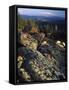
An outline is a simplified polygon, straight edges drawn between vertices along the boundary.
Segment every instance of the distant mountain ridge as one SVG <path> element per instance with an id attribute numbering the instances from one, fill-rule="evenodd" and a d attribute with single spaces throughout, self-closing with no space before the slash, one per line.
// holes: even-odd
<path id="1" fill-rule="evenodd" d="M 20 15 L 21 18 L 25 19 L 29 19 L 36 20 L 45 21 L 51 23 L 62 23 L 62 25 L 65 21 L 66 20 L 62 17 L 54 16 L 36 16 L 24 15 Z"/>

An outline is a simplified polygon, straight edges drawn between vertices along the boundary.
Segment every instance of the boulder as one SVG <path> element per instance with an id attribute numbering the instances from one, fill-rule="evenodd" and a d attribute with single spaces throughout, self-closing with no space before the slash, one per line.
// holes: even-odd
<path id="1" fill-rule="evenodd" d="M 60 80 L 58 72 L 59 73 L 60 72 L 60 75 L 63 77 L 60 71 L 59 70 L 59 68 L 55 62 L 56 62 L 56 61 L 53 57 L 50 61 L 49 58 L 44 56 L 43 54 L 36 50 L 33 50 L 25 46 L 18 49 L 18 55 L 23 57 L 24 58 L 23 63 L 21 67 L 20 69 L 19 67 L 19 72 L 21 68 L 24 68 L 28 74 L 29 74 L 31 79 L 30 80 L 38 81 L 47 80 L 55 80 L 55 77 L 57 81 L 59 77 Z"/>

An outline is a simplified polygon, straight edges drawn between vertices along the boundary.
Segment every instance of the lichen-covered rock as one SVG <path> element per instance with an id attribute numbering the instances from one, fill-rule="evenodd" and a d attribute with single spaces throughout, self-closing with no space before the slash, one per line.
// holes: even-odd
<path id="1" fill-rule="evenodd" d="M 42 45 L 38 49 L 46 57 L 48 57 L 49 55 L 55 58 L 55 63 L 57 63 L 57 65 L 60 70 L 61 73 L 63 73 L 65 77 L 65 51 L 64 48 L 58 48 L 56 44 L 53 45 L 52 41 L 51 43 L 49 43 L 48 45 Z M 51 58 L 51 59 L 53 59 Z M 50 41 L 49 41 L 50 42 Z M 53 60 L 52 60 L 53 61 Z M 51 63 L 50 64 L 51 64 Z"/>
<path id="2" fill-rule="evenodd" d="M 21 33 L 20 38 L 20 43 L 25 46 L 31 49 L 35 49 L 36 51 L 38 44 L 37 40 L 33 38 L 30 34 L 26 33 Z"/>
<path id="3" fill-rule="evenodd" d="M 41 43 L 45 37 L 45 34 L 43 33 L 31 33 L 31 36 L 38 41 L 39 44 L 41 44 Z"/>
<path id="4" fill-rule="evenodd" d="M 62 74 L 59 69 L 58 65 L 56 61 L 52 56 L 51 60 L 49 57 L 45 57 L 45 56 L 41 54 L 43 53 L 38 52 L 40 51 L 29 49 L 31 48 L 25 47 L 21 47 L 23 48 L 19 48 L 18 51 L 18 55 L 25 58 L 24 59 L 24 60 L 21 66 L 21 68 L 19 68 L 19 71 L 22 70 L 23 67 L 29 75 L 31 81 L 32 80 L 36 81 L 47 80 L 58 80 L 61 78 L 59 77 L 61 74 L 62 78 L 64 78 Z M 22 76 L 24 77 L 25 75 L 23 74 L 26 74 L 22 72 Z M 29 81 L 27 79 L 24 80 Z"/>

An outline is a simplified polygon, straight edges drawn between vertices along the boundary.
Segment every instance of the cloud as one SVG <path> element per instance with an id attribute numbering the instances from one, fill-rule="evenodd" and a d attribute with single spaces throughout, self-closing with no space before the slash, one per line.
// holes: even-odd
<path id="1" fill-rule="evenodd" d="M 48 16 L 48 15 L 52 16 L 56 15 L 54 13 L 47 11 L 45 12 L 41 12 L 39 13 L 43 15 L 46 16 L 44 15 Z"/>

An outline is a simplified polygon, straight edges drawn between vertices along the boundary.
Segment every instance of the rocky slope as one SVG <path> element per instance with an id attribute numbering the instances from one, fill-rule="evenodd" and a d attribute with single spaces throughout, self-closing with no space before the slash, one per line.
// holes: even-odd
<path id="1" fill-rule="evenodd" d="M 18 48 L 18 56 L 17 63 L 18 69 L 18 73 L 21 78 L 26 81 L 37 81 L 52 80 L 58 80 L 65 79 L 65 63 L 64 65 L 65 61 L 65 49 L 60 47 L 58 49 L 58 47 L 55 43 L 54 45 L 54 41 L 50 39 L 44 39 L 46 38 L 44 34 L 39 34 L 41 33 L 37 34 L 39 33 L 33 35 L 33 34 L 26 33 L 22 32 L 19 37 L 19 40 L 22 45 L 22 46 Z M 39 37 L 35 37 L 39 35 L 40 35 L 40 44 L 39 41 Z"/>

